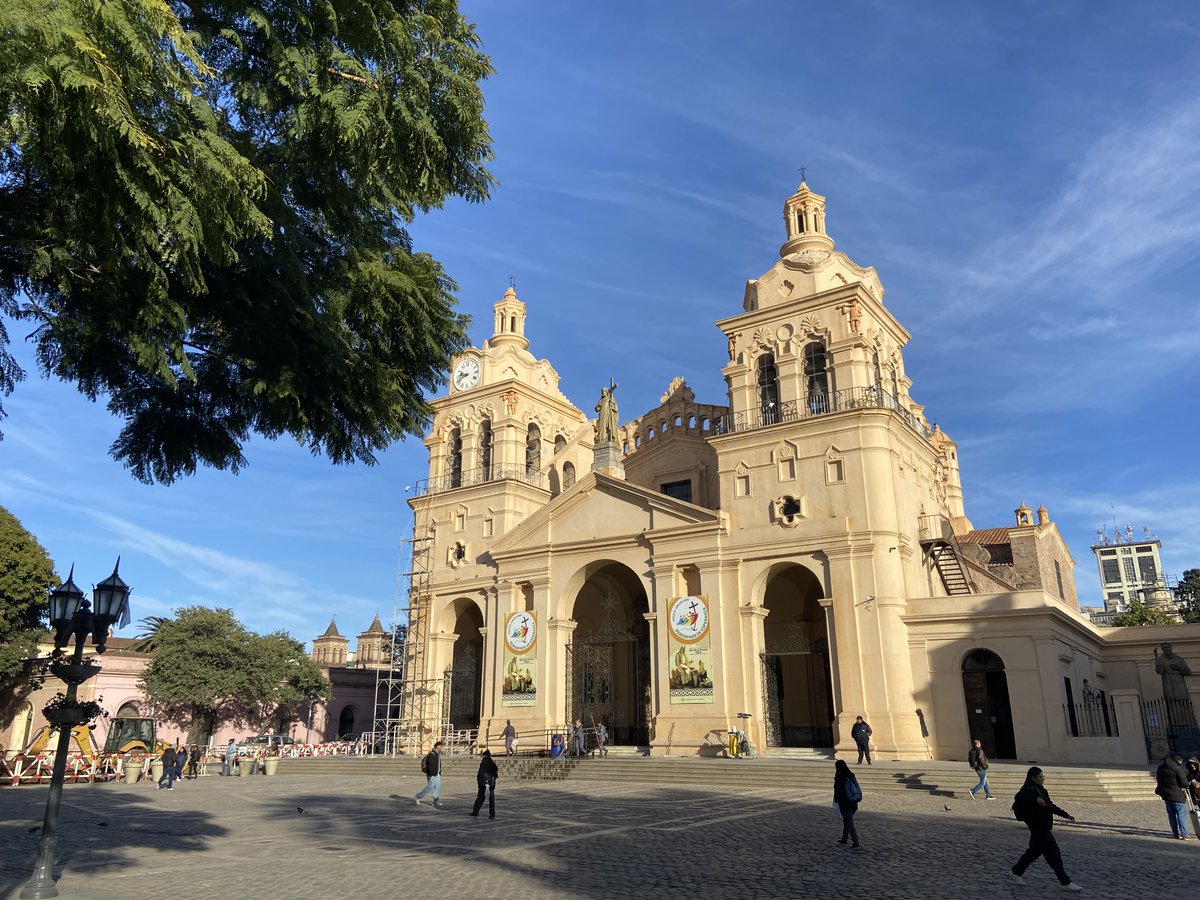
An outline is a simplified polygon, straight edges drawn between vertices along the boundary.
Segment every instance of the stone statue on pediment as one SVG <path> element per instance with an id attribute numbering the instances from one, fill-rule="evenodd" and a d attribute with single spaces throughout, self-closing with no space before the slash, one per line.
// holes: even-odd
<path id="1" fill-rule="evenodd" d="M 618 408 L 614 395 L 617 384 L 610 379 L 610 386 L 601 388 L 601 397 L 595 408 L 597 415 L 595 430 L 595 439 L 597 444 L 606 443 L 616 443 L 618 439 Z"/>

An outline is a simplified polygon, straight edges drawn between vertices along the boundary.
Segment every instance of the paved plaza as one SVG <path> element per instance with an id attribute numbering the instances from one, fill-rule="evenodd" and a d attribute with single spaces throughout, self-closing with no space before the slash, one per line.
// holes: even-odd
<path id="1" fill-rule="evenodd" d="M 298 775 L 289 777 L 205 778 L 159 792 L 147 783 L 65 787 L 56 875 L 61 898 L 116 900 L 260 897 L 313 898 L 376 896 L 475 898 L 771 897 L 970 898 L 1064 896 L 1048 867 L 1039 860 L 1018 888 L 1003 873 L 1025 847 L 1028 831 L 1010 817 L 1010 797 L 993 802 L 947 799 L 917 792 L 867 795 L 857 820 L 864 847 L 856 852 L 835 844 L 841 828 L 831 809 L 831 791 L 783 797 L 761 790 L 738 792 L 687 784 L 671 787 L 613 782 L 500 784 L 497 820 L 467 817 L 475 793 L 473 779 L 446 779 L 442 811 L 411 801 L 423 778 L 407 777 Z M 1055 825 L 1069 872 L 1093 897 L 1193 897 L 1200 877 L 1200 843 L 1168 840 L 1162 804 L 1066 804 L 1079 823 Z M 33 865 L 47 788 L 0 788 L 0 898 L 16 897 Z"/>

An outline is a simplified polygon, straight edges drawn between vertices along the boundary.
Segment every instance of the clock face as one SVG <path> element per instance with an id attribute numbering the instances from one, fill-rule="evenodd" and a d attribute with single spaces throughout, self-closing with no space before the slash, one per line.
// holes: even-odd
<path id="1" fill-rule="evenodd" d="M 460 391 L 469 389 L 478 383 L 481 371 L 479 361 L 470 357 L 460 361 L 455 368 L 453 373 L 452 382 L 455 389 Z"/>

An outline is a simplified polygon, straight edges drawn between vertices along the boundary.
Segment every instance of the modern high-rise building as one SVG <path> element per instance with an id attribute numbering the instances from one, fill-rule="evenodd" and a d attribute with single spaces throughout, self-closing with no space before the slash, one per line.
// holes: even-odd
<path id="1" fill-rule="evenodd" d="M 1103 593 L 1105 614 L 1110 615 L 1120 612 L 1135 598 L 1140 599 L 1152 606 L 1172 606 L 1173 599 L 1168 580 L 1164 574 L 1160 556 L 1161 542 L 1148 528 L 1143 528 L 1143 538 L 1135 539 L 1133 526 L 1128 524 L 1123 529 L 1114 525 L 1111 535 L 1105 528 L 1097 529 L 1098 542 L 1090 547 L 1096 558 Z"/>

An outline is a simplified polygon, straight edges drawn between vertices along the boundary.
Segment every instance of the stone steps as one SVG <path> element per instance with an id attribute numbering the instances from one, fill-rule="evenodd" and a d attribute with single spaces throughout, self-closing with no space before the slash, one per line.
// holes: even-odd
<path id="1" fill-rule="evenodd" d="M 511 781 L 567 780 L 584 782 L 619 781 L 680 786 L 700 784 L 734 788 L 773 790 L 785 794 L 832 791 L 833 767 L 829 760 L 753 759 L 648 758 L 614 753 L 604 759 L 496 758 L 502 777 Z M 1057 802 L 1123 802 L 1155 799 L 1153 775 L 1148 770 L 1045 766 L 1048 788 Z M 951 799 L 968 800 L 967 791 L 977 782 L 972 772 L 963 762 L 880 762 L 873 766 L 853 767 L 864 791 L 915 791 Z M 412 757 L 364 757 L 291 758 L 280 762 L 280 775 L 419 775 L 419 762 Z M 993 764 L 988 777 L 997 802 L 1009 802 L 1023 783 L 1027 766 L 1012 764 Z M 478 757 L 454 756 L 443 758 L 443 771 L 451 778 L 473 779 L 478 768 Z"/>

